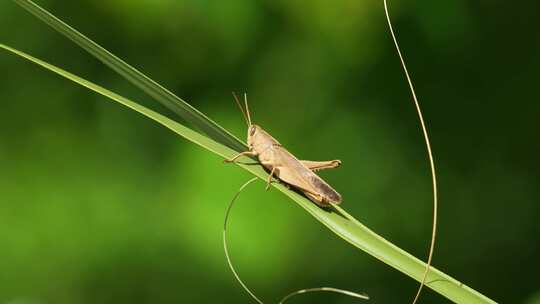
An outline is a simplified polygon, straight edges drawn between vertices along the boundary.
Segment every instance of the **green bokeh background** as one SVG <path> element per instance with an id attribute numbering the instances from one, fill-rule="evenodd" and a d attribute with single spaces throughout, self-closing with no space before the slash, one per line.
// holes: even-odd
<path id="1" fill-rule="evenodd" d="M 221 159 L 133 112 L 6 53 L 0 53 L 0 303 L 250 303 L 226 266 L 221 241 L 221 229 L 227 202 L 250 175 L 237 167 L 221 164 Z M 229 92 L 249 92 L 254 120 L 275 135 L 289 150 L 305 160 L 342 159 L 342 168 L 321 173 L 344 197 L 343 207 L 375 231 L 416 256 L 426 257 L 431 227 L 431 193 L 429 169 L 416 114 L 386 26 L 382 1 L 250 1 L 151 0 L 77 1 L 50 0 L 37 2 L 179 95 L 238 136 L 245 138 L 245 126 Z M 421 1 L 390 1 L 390 10 L 429 125 L 439 173 L 440 191 L 440 223 L 434 265 L 500 303 L 540 303 L 539 161 L 540 100 L 538 90 L 540 63 L 539 2 L 477 1 Z M 418 283 L 342 241 L 277 191 L 265 192 L 260 181 L 242 195 L 232 218 L 230 243 L 232 257 L 243 279 L 269 304 L 295 289 L 328 285 L 370 294 L 373 303 L 409 303 Z M 162 108 L 82 50 L 9 1 L 0 2 L 0 41 L 32 54 L 157 109 Z M 354 299 L 328 294 L 313 294 L 290 301 L 296 303 L 354 303 Z M 422 303 L 449 303 L 444 298 L 426 290 Z"/>

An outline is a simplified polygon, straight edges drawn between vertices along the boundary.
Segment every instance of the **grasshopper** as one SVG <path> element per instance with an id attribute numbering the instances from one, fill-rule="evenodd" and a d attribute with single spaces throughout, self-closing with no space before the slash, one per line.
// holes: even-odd
<path id="1" fill-rule="evenodd" d="M 279 142 L 258 125 L 252 124 L 247 99 L 247 94 L 244 95 L 245 112 L 237 96 L 233 93 L 234 98 L 242 113 L 246 122 L 248 128 L 247 139 L 249 150 L 240 153 L 229 159 L 225 160 L 226 163 L 234 163 L 240 156 L 257 157 L 260 163 L 269 173 L 266 189 L 267 191 L 270 187 L 273 177 L 275 177 L 293 188 L 301 192 L 321 207 L 327 207 L 332 203 L 339 204 L 342 199 L 340 194 L 336 191 L 314 172 L 325 169 L 337 168 L 341 163 L 341 160 L 321 161 L 313 161 L 299 160 L 279 143 Z"/>

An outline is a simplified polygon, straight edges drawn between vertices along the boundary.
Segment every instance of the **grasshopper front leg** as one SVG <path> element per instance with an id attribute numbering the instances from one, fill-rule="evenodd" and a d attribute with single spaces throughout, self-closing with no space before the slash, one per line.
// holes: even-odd
<path id="1" fill-rule="evenodd" d="M 225 159 L 224 162 L 227 163 L 231 163 L 237 161 L 235 160 L 242 156 L 246 156 L 253 157 L 259 155 L 256 152 L 252 151 L 245 151 L 236 155 L 230 159 Z"/>

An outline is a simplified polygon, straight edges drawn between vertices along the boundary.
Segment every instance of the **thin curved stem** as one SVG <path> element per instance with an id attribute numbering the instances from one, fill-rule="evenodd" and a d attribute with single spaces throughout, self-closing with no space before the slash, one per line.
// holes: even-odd
<path id="1" fill-rule="evenodd" d="M 425 141 L 430 164 L 433 188 L 433 221 L 431 241 L 426 268 L 419 287 L 413 302 L 415 304 L 419 297 L 428 275 L 432 260 L 436 237 L 437 225 L 437 212 L 438 206 L 437 185 L 435 165 L 427 129 L 423 117 L 422 113 L 414 88 L 411 78 L 409 74 L 403 57 L 395 35 L 388 11 L 387 0 L 384 0 L 384 5 L 385 13 L 391 35 L 404 71 L 414 102 L 420 122 Z"/>
<path id="2" fill-rule="evenodd" d="M 223 244 L 226 257 L 228 265 L 236 279 L 247 293 L 257 302 L 260 304 L 264 304 L 247 286 L 240 278 L 233 265 L 228 251 L 226 232 L 227 232 L 227 226 L 230 213 L 234 204 L 236 200 L 240 194 L 244 189 L 246 187 L 253 182 L 258 179 L 258 177 L 254 177 L 242 185 L 231 201 L 226 211 L 223 230 Z"/>
<path id="3" fill-rule="evenodd" d="M 345 290 L 329 287 L 318 287 L 320 288 L 315 288 L 303 289 L 293 292 L 284 297 L 278 304 L 282 304 L 289 299 L 297 295 L 313 292 L 330 292 L 337 293 L 361 299 L 368 300 L 369 300 L 369 296 L 364 294 L 360 294 L 353 292 Z"/>
<path id="4" fill-rule="evenodd" d="M 223 245 L 228 265 L 232 272 L 235 278 L 246 292 L 259 304 L 264 304 L 247 286 L 241 279 L 233 265 L 230 256 L 228 248 L 227 239 L 227 228 L 229 220 L 230 214 L 235 203 L 240 194 L 247 186 L 259 178 L 257 177 L 251 179 L 242 185 L 234 196 L 229 205 L 226 211 L 224 222 L 223 231 Z M 330 287 L 321 287 L 315 288 L 303 289 L 293 292 L 285 296 L 278 304 L 282 304 L 289 299 L 297 295 L 313 292 L 331 292 L 346 295 L 352 297 L 368 300 L 369 298 L 367 295 Z"/>

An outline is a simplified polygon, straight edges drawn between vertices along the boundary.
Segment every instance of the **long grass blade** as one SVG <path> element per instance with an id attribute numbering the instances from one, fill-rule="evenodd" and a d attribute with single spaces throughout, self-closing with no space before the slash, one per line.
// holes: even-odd
<path id="1" fill-rule="evenodd" d="M 115 71 L 136 86 L 177 114 L 188 123 L 199 129 L 211 138 L 239 152 L 244 151 L 248 148 L 245 145 L 226 130 L 189 104 L 138 70 L 105 49 L 72 27 L 62 21 L 46 10 L 29 0 L 12 0 L 17 4 L 41 20 L 48 25 L 74 42 L 93 56 Z"/>
<path id="2" fill-rule="evenodd" d="M 303 196 L 278 183 L 271 184 L 295 202 L 337 235 L 354 246 L 420 282 L 422 281 L 426 267 L 425 263 L 391 243 L 362 224 L 340 207 L 334 205 L 331 210 L 322 209 Z M 237 151 L 186 127 L 180 123 L 93 83 L 29 55 L 4 45 L 0 43 L 0 48 L 17 55 L 61 76 L 115 101 L 129 108 L 138 112 L 196 144 L 226 159 L 236 155 Z M 456 303 L 471 303 L 490 304 L 497 303 L 487 297 L 465 285 L 434 267 L 430 267 L 425 285 Z M 261 166 L 236 164 L 263 180 L 267 179 L 268 175 Z M 239 162 L 253 162 L 250 158 L 245 157 Z"/>

